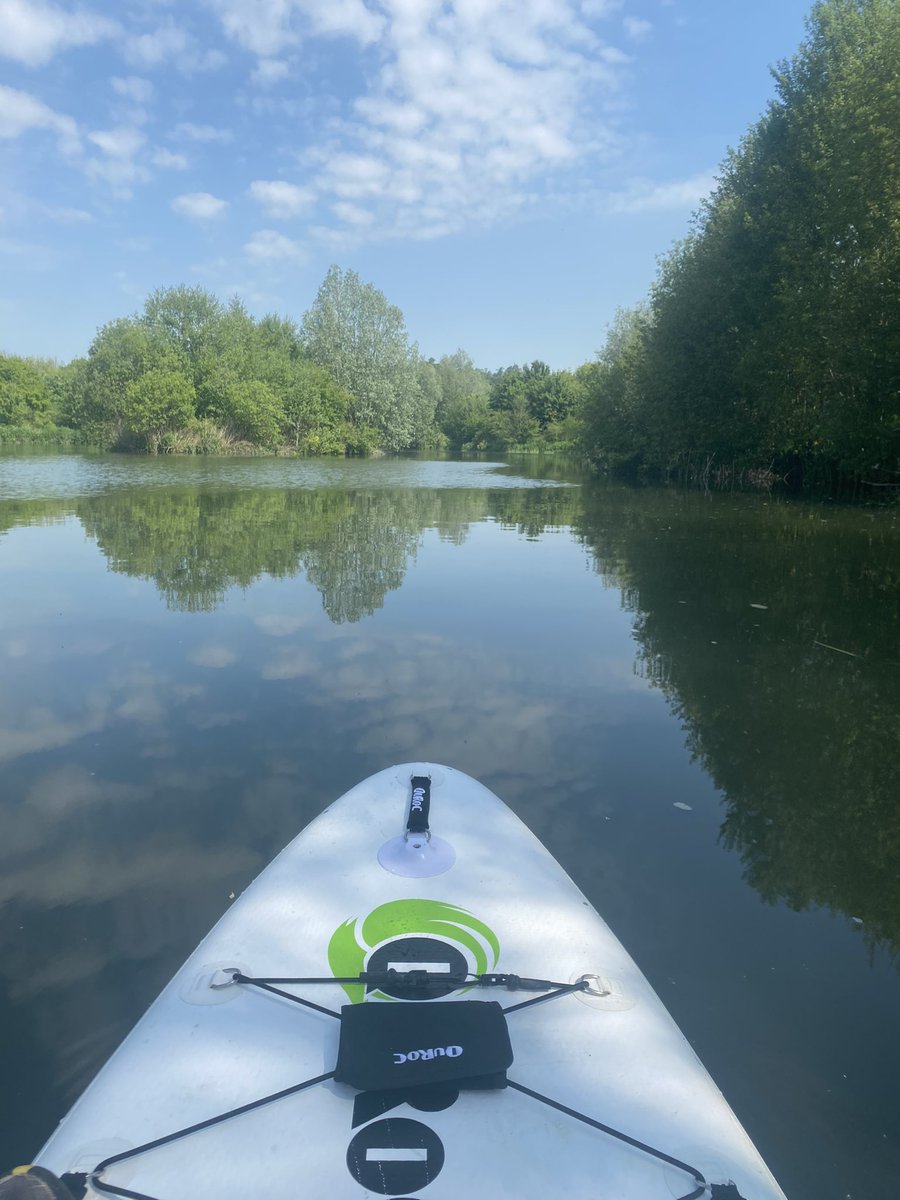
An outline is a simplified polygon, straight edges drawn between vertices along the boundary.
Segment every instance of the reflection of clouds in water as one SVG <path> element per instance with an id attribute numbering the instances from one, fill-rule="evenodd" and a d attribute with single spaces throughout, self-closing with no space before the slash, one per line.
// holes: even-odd
<path id="1" fill-rule="evenodd" d="M 312 674 L 318 669 L 310 654 L 305 649 L 289 648 L 272 660 L 261 670 L 262 677 L 267 680 L 287 680 L 301 677 Z"/>
<path id="2" fill-rule="evenodd" d="M 16 659 L 29 657 L 33 660 L 46 663 L 55 661 L 61 656 L 80 656 L 87 657 L 103 655 L 114 648 L 115 644 L 110 638 L 93 635 L 84 635 L 71 640 L 48 642 L 46 638 L 34 642 L 23 636 L 11 637 L 2 644 L 2 652 L 6 657 Z"/>
<path id="3" fill-rule="evenodd" d="M 169 677 L 151 667 L 149 663 L 136 662 L 118 671 L 112 671 L 106 683 L 117 693 L 125 692 L 124 699 L 114 708 L 114 716 L 149 724 L 163 724 L 171 712 L 171 681 Z"/>
<path id="4" fill-rule="evenodd" d="M 260 861 L 254 852 L 240 845 L 207 849 L 200 855 L 195 841 L 182 837 L 175 839 L 168 836 L 164 838 L 147 838 L 138 845 L 132 845 L 126 860 L 109 851 L 61 855 L 52 870 L 25 865 L 6 870 L 0 888 L 0 900 L 15 897 L 20 901 L 49 907 L 85 903 L 95 906 L 120 896 L 146 889 L 157 891 L 162 895 L 172 891 L 172 879 L 190 879 L 190 891 L 194 891 L 206 881 L 217 881 L 231 873 L 240 878 Z"/>
<path id="5" fill-rule="evenodd" d="M 101 807 L 137 803 L 151 796 L 151 787 L 117 783 L 98 779 L 81 766 L 71 764 L 41 775 L 27 791 L 21 805 L 0 807 L 0 861 L 6 864 L 0 879 L 0 899 L 17 894 L 11 884 L 12 873 L 9 863 L 34 850 L 46 856 L 52 843 L 67 841 L 72 828 Z"/>
<path id="6" fill-rule="evenodd" d="M 190 714 L 186 718 L 188 724 L 198 731 L 206 731 L 239 723 L 247 720 L 250 715 L 248 711 L 232 712 L 206 712 L 202 711 Z"/>
<path id="7" fill-rule="evenodd" d="M 288 647 L 261 670 L 264 680 L 305 680 L 296 697 L 323 711 L 325 727 L 345 730 L 346 749 L 380 765 L 392 760 L 425 759 L 450 762 L 479 777 L 494 776 L 501 762 L 512 764 L 517 778 L 545 777 L 549 763 L 558 762 L 560 740 L 583 739 L 596 746 L 633 717 L 633 705 L 646 702 L 652 693 L 646 681 L 634 675 L 630 660 L 596 652 L 583 655 L 575 667 L 537 656 L 529 660 L 509 656 L 489 641 L 451 638 L 435 633 L 407 634 L 369 629 L 365 637 L 333 637 Z M 340 723 L 331 713 L 340 709 Z"/>
<path id="8" fill-rule="evenodd" d="M 150 789 L 132 784 L 116 783 L 98 780 L 93 773 L 74 763 L 52 771 L 38 778 L 26 794 L 25 805 L 35 813 L 49 816 L 55 820 L 74 810 L 79 810 L 104 804 L 117 804 L 145 799 L 150 793 Z"/>
<path id="9" fill-rule="evenodd" d="M 45 707 L 28 707 L 3 716 L 6 725 L 0 727 L 0 762 L 7 762 L 27 754 L 48 751 L 68 745 L 89 734 L 99 732 L 106 724 L 110 716 L 109 704 L 99 701 L 97 696 L 85 696 L 81 714 L 68 716 L 55 713 Z"/>
<path id="10" fill-rule="evenodd" d="M 254 624 L 263 632 L 274 637 L 288 636 L 309 623 L 309 618 L 303 615 L 287 614 L 267 614 L 254 618 Z"/>
<path id="11" fill-rule="evenodd" d="M 12 899 L 48 907 L 82 904 L 96 905 L 113 898 L 147 888 L 170 892 L 172 879 L 189 880 L 191 890 L 231 872 L 241 877 L 258 862 L 258 855 L 239 842 L 227 848 L 193 838 L 187 830 L 162 834 L 149 832 L 121 841 L 121 833 L 133 815 L 138 819 L 146 815 L 156 797 L 178 793 L 206 795 L 221 787 L 226 779 L 240 776 L 240 771 L 218 768 L 204 772 L 184 767 L 157 770 L 145 783 L 125 783 L 97 777 L 82 766 L 72 763 L 40 775 L 28 789 L 21 804 L 0 806 L 0 903 Z M 126 852 L 121 855 L 102 839 L 109 831 Z"/>
<path id="12" fill-rule="evenodd" d="M 357 714 L 351 735 L 354 749 L 386 760 L 419 758 L 458 762 L 464 756 L 466 770 L 482 777 L 496 770 L 498 744 L 502 745 L 502 759 L 515 761 L 522 771 L 538 770 L 551 756 L 555 729 L 564 722 L 571 726 L 572 716 L 560 698 L 546 692 L 539 681 L 530 675 L 527 664 L 516 663 L 503 656 L 486 654 L 485 648 L 429 634 L 418 636 L 389 635 L 339 648 L 336 661 L 320 672 L 319 704 L 368 704 L 368 717 Z"/>
<path id="13" fill-rule="evenodd" d="M 197 843 L 186 835 L 148 838 L 129 846 L 128 857 L 120 857 L 108 848 L 99 849 L 76 842 L 76 851 L 68 845 L 43 856 L 40 865 L 20 860 L 8 864 L 0 880 L 0 903 L 15 898 L 19 903 L 49 909 L 85 905 L 94 908 L 116 901 L 118 925 L 129 924 L 134 928 L 118 928 L 108 952 L 93 945 L 94 964 L 89 968 L 78 954 L 65 966 L 56 954 L 31 966 L 27 978 L 15 978 L 15 999 L 40 992 L 44 987 L 89 977 L 98 967 L 119 961 L 130 944 L 132 957 L 145 957 L 150 922 L 159 927 L 152 943 L 163 944 L 169 939 L 170 927 L 182 920 L 185 898 L 202 894 L 215 895 L 220 911 L 228 902 L 227 880 L 243 880 L 263 866 L 257 852 L 239 844 L 204 846 L 201 854 Z M 153 893 L 153 903 L 138 904 L 135 897 L 142 892 Z M 172 886 L 175 880 L 190 881 L 182 886 Z"/>
<path id="14" fill-rule="evenodd" d="M 231 647 L 218 643 L 207 643 L 193 651 L 189 656 L 189 661 L 195 665 L 215 669 L 227 667 L 237 661 L 239 656 Z"/>
<path id="15" fill-rule="evenodd" d="M 114 648 L 115 643 L 110 639 L 92 635 L 88 635 L 79 638 L 72 642 L 67 642 L 61 649 L 65 652 L 73 655 L 90 656 L 99 656 Z"/>
<path id="16" fill-rule="evenodd" d="M 79 689 L 75 680 L 70 692 L 61 694 L 53 709 L 46 705 L 23 705 L 21 692 L 11 688 L 0 695 L 0 763 L 13 761 L 25 755 L 61 749 L 91 735 L 100 733 L 117 720 L 134 722 L 147 727 L 146 737 L 156 736 L 150 731 L 156 729 L 161 737 L 165 736 L 165 727 L 176 711 L 180 720 L 191 722 L 198 728 L 210 727 L 201 723 L 211 718 L 204 708 L 206 688 L 199 684 L 175 684 L 170 676 L 152 668 L 149 663 L 135 662 L 123 666 L 116 661 L 105 676 L 86 689 Z M 32 674 L 27 685 L 40 692 L 42 684 L 40 675 Z M 143 750 L 152 755 L 155 749 L 153 742 L 148 740 Z M 218 714 L 213 723 L 225 723 L 224 714 Z M 240 720 L 242 715 L 227 719 Z"/>
<path id="17" fill-rule="evenodd" d="M 629 657 L 588 653 L 583 657 L 582 664 L 600 684 L 607 688 L 614 683 L 617 692 L 629 692 L 644 695 L 648 692 L 649 682 L 636 668 L 634 661 Z M 621 721 L 627 720 L 627 714 L 621 713 Z M 611 713 L 612 718 L 616 715 Z"/>

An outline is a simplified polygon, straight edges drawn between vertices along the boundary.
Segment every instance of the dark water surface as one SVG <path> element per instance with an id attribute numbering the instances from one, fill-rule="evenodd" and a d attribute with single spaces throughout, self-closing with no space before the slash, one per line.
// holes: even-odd
<path id="1" fill-rule="evenodd" d="M 233 897 L 302 826 L 357 780 L 398 760 L 443 761 L 478 777 L 509 803 L 556 855 L 636 958 L 744 1123 L 792 1200 L 894 1200 L 900 1190 L 900 666 L 898 517 L 890 512 L 734 496 L 599 487 L 538 465 L 402 461 L 164 460 L 69 456 L 0 459 L 0 1005 L 2 1104 L 0 1167 L 27 1160 L 136 1019 Z"/>

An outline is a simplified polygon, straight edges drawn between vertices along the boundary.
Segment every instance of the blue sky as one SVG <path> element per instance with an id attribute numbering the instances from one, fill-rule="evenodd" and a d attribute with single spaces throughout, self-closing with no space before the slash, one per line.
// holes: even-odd
<path id="1" fill-rule="evenodd" d="M 804 0 L 423 0 L 0 0 L 0 351 L 68 358 L 85 352 L 98 325 L 139 308 L 148 290 L 181 281 L 242 298 L 252 312 L 303 316 L 331 262 L 356 270 L 403 309 L 410 334 L 426 357 L 466 349 L 480 367 L 492 368 L 541 357 L 555 367 L 574 367 L 593 357 L 616 310 L 645 296 L 659 257 L 684 232 L 729 145 L 735 145 L 773 95 L 768 66 L 794 53 L 803 36 Z"/>

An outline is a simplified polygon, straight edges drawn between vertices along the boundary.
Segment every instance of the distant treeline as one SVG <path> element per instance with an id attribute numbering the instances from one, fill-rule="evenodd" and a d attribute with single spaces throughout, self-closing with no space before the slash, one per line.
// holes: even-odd
<path id="1" fill-rule="evenodd" d="M 154 291 L 138 315 L 116 320 L 99 330 L 85 357 L 66 364 L 0 355 L 0 443 L 80 438 L 100 447 L 149 452 L 210 453 L 282 450 L 302 454 L 366 454 L 378 449 L 397 451 L 411 448 L 486 449 L 573 442 L 580 387 L 572 372 L 554 372 L 541 361 L 492 373 L 477 369 L 462 350 L 436 361 L 423 359 L 408 339 L 402 312 L 353 272 L 332 266 L 302 323 L 271 315 L 255 321 L 236 298 L 226 305 L 204 289 L 182 286 Z"/>
<path id="2" fill-rule="evenodd" d="M 746 470 L 833 485 L 865 481 L 888 488 L 900 485 L 900 41 L 900 5 L 894 0 L 827 0 L 812 8 L 806 39 L 795 57 L 775 70 L 776 96 L 766 113 L 722 166 L 719 185 L 695 219 L 693 232 L 663 261 L 647 302 L 633 311 L 621 313 L 590 376 L 583 443 L 590 458 L 602 467 L 716 478 Z"/>

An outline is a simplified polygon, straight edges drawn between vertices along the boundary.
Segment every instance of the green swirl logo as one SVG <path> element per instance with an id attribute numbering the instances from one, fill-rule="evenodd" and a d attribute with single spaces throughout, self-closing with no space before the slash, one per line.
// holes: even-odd
<path id="1" fill-rule="evenodd" d="M 493 970 L 498 960 L 500 951 L 499 941 L 491 929 L 468 911 L 460 907 L 435 900 L 411 899 L 388 902 L 375 908 L 364 919 L 351 918 L 340 925 L 331 937 L 328 948 L 328 961 L 334 977 L 356 976 L 363 970 L 367 955 L 380 944 L 400 936 L 435 936 L 453 943 L 469 955 L 478 974 Z M 365 985 L 342 984 L 352 1004 L 365 1000 Z M 376 991 L 373 995 L 383 999 L 388 998 Z"/>

